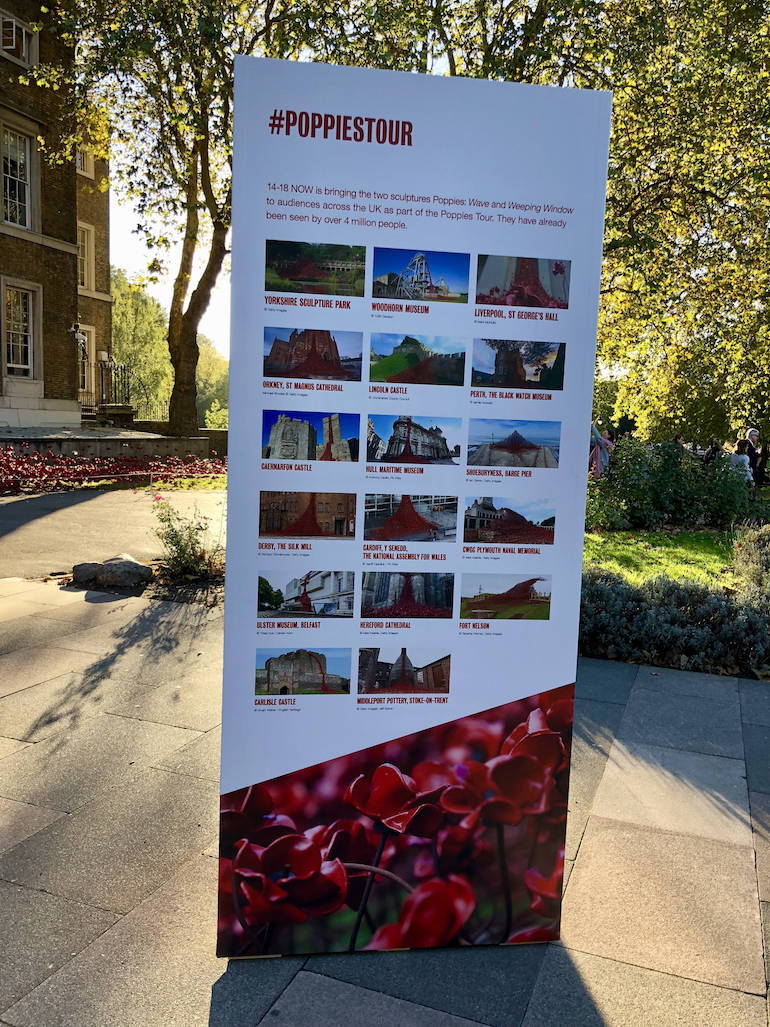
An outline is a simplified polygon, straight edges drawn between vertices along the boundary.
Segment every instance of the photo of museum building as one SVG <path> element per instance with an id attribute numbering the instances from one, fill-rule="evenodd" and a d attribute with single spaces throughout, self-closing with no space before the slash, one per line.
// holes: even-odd
<path id="1" fill-rule="evenodd" d="M 358 681 L 358 694 L 387 693 L 449 693 L 451 655 L 447 652 L 424 649 L 401 648 L 400 652 L 388 649 L 368 648 L 359 650 Z"/>
<path id="2" fill-rule="evenodd" d="M 255 694 L 262 695 L 339 694 L 350 693 L 350 681 L 351 649 L 327 649 L 322 651 L 300 650 L 286 652 L 280 649 L 258 649 L 256 653 Z"/>
<path id="3" fill-rule="evenodd" d="M 259 617 L 353 617 L 354 606 L 355 573 L 351 571 L 312 570 L 298 578 L 293 578 L 281 588 L 275 588 L 265 577 L 260 577 L 258 611 Z M 278 576 L 273 574 L 273 580 Z"/>
<path id="4" fill-rule="evenodd" d="M 272 492 L 262 491 L 260 495 L 260 520 L 259 533 L 261 537 L 330 538 L 340 538 L 355 539 L 356 494 L 285 492 Z"/>
<path id="5" fill-rule="evenodd" d="M 490 339 L 473 339 L 472 384 L 514 388 L 535 388 L 552 391 L 563 390 L 564 380 L 565 344 L 537 341 L 525 341 Z"/>
<path id="6" fill-rule="evenodd" d="M 458 443 L 451 449 L 440 423 L 434 423 L 439 420 L 458 431 L 461 424 L 461 419 L 435 419 L 433 424 L 426 418 L 417 418 L 406 415 L 392 420 L 384 415 L 372 415 L 369 420 L 367 447 L 367 460 L 398 463 L 436 463 L 455 464 L 460 455 L 460 447 Z M 384 452 L 380 444 L 389 425 L 390 431 Z"/>

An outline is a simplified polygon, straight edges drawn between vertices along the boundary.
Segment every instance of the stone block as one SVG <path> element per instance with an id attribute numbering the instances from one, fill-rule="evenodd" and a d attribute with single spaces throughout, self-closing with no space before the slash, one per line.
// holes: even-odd
<path id="1" fill-rule="evenodd" d="M 98 572 L 101 570 L 102 564 L 98 562 L 85 562 L 74 565 L 72 569 L 72 580 L 74 585 L 81 587 L 95 584 Z"/>
<path id="2" fill-rule="evenodd" d="M 327 1027 L 332 1021 L 335 1027 L 448 1027 L 478 1027 L 480 1020 L 470 1020 L 418 1004 L 405 1001 L 313 973 L 301 970 L 259 1023 L 279 1027 Z"/>
<path id="3" fill-rule="evenodd" d="M 676 834 L 592 816 L 589 821 L 562 907 L 561 939 L 565 947 L 697 981 L 762 996 L 766 993 L 753 850 L 725 842 Z"/>
<path id="4" fill-rule="evenodd" d="M 152 569 L 145 564 L 135 559 L 127 553 L 105 561 L 96 572 L 96 581 L 99 586 L 118 587 L 134 586 L 152 580 Z"/>
<path id="5" fill-rule="evenodd" d="M 181 863 L 166 883 L 66 965 L 4 1014 L 15 1027 L 181 1027 L 253 1027 L 303 965 L 303 959 L 289 958 L 227 962 L 215 956 L 214 926 L 216 918 L 217 866 L 213 860 L 200 856 Z"/>
<path id="6" fill-rule="evenodd" d="M 752 847 L 750 815 L 743 761 L 635 743 L 615 742 L 593 805 L 593 812 L 596 816 L 657 828 L 661 830 L 715 839 L 747 847 Z"/>
<path id="7" fill-rule="evenodd" d="M 120 913 L 126 912 L 166 881 L 192 853 L 201 852 L 216 833 L 218 821 L 218 789 L 211 783 L 199 779 L 150 769 L 137 772 L 131 779 L 92 800 L 75 813 L 60 820 L 0 856 L 0 878 Z M 213 924 L 210 944 L 214 950 Z"/>
<path id="8" fill-rule="evenodd" d="M 738 759 L 743 759 L 743 740 L 739 706 L 732 702 L 724 702 L 681 694 L 671 694 L 635 687 L 627 705 L 616 738 L 626 744 L 641 743 Z"/>
<path id="9" fill-rule="evenodd" d="M 28 889 L 0 881 L 0 1011 L 3 1021 L 14 1024 L 14 1020 L 6 1010 L 62 966 L 112 925 L 118 919 L 114 914 L 82 903 L 74 902 L 37 890 Z M 42 1020 L 36 1027 L 43 1023 L 51 1027 L 50 1021 Z"/>
<path id="10" fill-rule="evenodd" d="M 522 1027 L 739 1027 L 766 1027 L 764 1001 L 759 997 L 645 969 L 607 958 L 602 958 L 554 945 L 549 945 Z"/>

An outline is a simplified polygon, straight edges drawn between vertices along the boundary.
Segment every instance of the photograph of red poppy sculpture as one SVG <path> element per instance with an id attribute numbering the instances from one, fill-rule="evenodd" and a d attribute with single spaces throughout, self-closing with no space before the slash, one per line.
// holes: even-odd
<path id="1" fill-rule="evenodd" d="M 222 796 L 218 952 L 221 957 L 523 943 L 558 939 L 563 871 L 574 685 L 569 685 L 373 747 Z"/>

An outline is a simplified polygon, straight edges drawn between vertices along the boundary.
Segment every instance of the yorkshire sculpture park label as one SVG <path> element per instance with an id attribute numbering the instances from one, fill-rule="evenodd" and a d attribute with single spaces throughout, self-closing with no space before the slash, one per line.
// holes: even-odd
<path id="1" fill-rule="evenodd" d="M 229 488 L 218 953 L 230 957 L 546 941 L 559 935 L 589 436 L 611 103 L 610 94 L 237 57 L 235 106 Z"/>

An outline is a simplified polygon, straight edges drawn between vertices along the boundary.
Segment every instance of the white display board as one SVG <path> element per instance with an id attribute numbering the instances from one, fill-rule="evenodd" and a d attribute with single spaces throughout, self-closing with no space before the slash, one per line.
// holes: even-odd
<path id="1" fill-rule="evenodd" d="M 219 952 L 228 955 L 526 941 L 557 936 L 573 686 L 575 677 L 585 501 L 611 99 L 602 93 L 237 57 L 235 105 L 228 529 L 222 758 L 222 888 Z"/>

